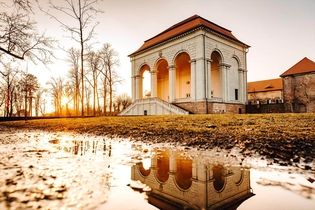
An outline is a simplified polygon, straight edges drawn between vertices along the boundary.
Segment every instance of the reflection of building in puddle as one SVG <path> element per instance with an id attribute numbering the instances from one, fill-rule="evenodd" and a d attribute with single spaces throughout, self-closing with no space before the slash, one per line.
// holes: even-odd
<path id="1" fill-rule="evenodd" d="M 90 154 L 94 154 L 101 153 L 106 156 L 111 156 L 111 150 L 112 152 L 111 144 L 106 143 L 104 139 L 103 141 L 97 140 L 89 141 L 79 140 L 75 140 L 59 141 L 56 143 L 54 139 L 54 142 L 50 141 L 49 142 L 56 145 L 56 148 L 61 151 L 62 151 L 76 155 L 81 155 L 81 156 Z"/>
<path id="2" fill-rule="evenodd" d="M 148 194 L 148 202 L 159 208 L 164 209 L 235 209 L 244 201 L 252 195 L 250 184 L 250 170 L 239 167 L 226 167 L 222 164 L 205 162 L 201 156 L 191 158 L 181 152 L 165 151 L 159 151 L 151 158 L 151 166 L 145 168 L 143 162 L 132 166 L 131 175 L 132 180 L 138 180 L 147 185 L 152 189 Z"/>

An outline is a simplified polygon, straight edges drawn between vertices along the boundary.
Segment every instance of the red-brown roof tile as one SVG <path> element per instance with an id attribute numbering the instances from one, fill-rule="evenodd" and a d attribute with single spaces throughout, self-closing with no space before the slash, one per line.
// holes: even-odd
<path id="1" fill-rule="evenodd" d="M 286 71 L 279 76 L 283 77 L 298 74 L 303 74 L 313 72 L 315 72 L 315 62 L 314 62 L 306 57 L 294 65 Z"/>
<path id="2" fill-rule="evenodd" d="M 273 91 L 282 90 L 283 88 L 282 78 L 276 78 L 278 79 L 273 79 L 265 80 L 250 82 L 247 83 L 247 89 L 248 93 L 261 92 Z"/>
<path id="3" fill-rule="evenodd" d="M 240 41 L 233 35 L 231 31 L 220 26 L 216 24 L 197 15 L 195 15 L 178 23 L 174 25 L 157 35 L 145 41 L 143 45 L 136 51 L 131 54 L 130 56 L 137 53 L 149 48 L 160 43 L 172 38 L 189 31 L 193 29 L 200 27 L 198 26 L 203 26 L 213 31 L 233 40 L 245 46 L 246 47 L 250 47 L 244 43 Z"/>

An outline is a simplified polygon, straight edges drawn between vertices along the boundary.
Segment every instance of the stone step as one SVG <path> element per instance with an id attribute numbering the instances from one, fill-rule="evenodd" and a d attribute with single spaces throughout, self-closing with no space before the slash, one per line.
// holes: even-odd
<path id="1" fill-rule="evenodd" d="M 139 99 L 135 101 L 128 107 L 119 114 L 120 116 L 129 115 L 176 115 L 181 114 L 185 115 L 189 114 L 189 112 L 177 106 L 162 100 L 158 98 L 147 98 L 145 99 Z"/>

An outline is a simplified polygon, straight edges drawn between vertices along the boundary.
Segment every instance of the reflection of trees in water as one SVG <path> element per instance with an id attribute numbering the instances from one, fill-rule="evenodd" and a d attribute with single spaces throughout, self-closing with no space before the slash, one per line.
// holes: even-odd
<path id="1" fill-rule="evenodd" d="M 102 155 L 106 156 L 111 157 L 112 148 L 111 143 L 106 143 L 106 141 L 104 139 L 103 142 L 96 140 L 92 141 L 74 140 L 72 141 L 71 141 L 66 145 L 61 145 L 57 147 L 58 149 L 72 154 L 77 155 L 83 156 L 89 154 L 93 154 L 95 155 L 101 152 L 102 152 Z"/>

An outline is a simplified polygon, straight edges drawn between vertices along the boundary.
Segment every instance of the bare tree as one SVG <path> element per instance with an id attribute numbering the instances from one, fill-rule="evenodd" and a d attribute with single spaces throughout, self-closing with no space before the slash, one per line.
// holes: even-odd
<path id="1" fill-rule="evenodd" d="M 40 88 L 37 77 L 32 74 L 26 73 L 21 77 L 20 84 L 22 87 L 22 91 L 24 92 L 25 116 L 26 117 L 27 117 L 27 113 L 29 113 L 29 116 L 32 116 L 33 105 L 33 101 L 35 97 L 36 91 Z"/>
<path id="2" fill-rule="evenodd" d="M 98 77 L 100 73 L 101 65 L 101 60 L 99 54 L 93 51 L 90 51 L 88 54 L 87 62 L 88 62 L 90 72 L 92 73 L 92 82 L 88 81 L 92 87 L 93 89 L 93 114 L 95 117 L 96 113 L 96 104 L 99 104 L 98 99 Z"/>
<path id="3" fill-rule="evenodd" d="M 10 64 L 5 67 L 5 72 L 3 72 L 3 88 L 4 102 L 5 107 L 4 108 L 5 117 L 12 117 L 13 111 L 13 106 L 15 89 L 15 85 L 16 81 L 15 78 L 18 73 L 18 71 L 12 69 Z"/>
<path id="4" fill-rule="evenodd" d="M 106 99 L 106 87 L 108 85 L 109 99 L 109 107 L 110 113 L 112 113 L 113 101 L 113 97 L 114 87 L 115 83 L 120 82 L 120 80 L 117 73 L 116 74 L 115 68 L 119 63 L 117 52 L 115 51 L 109 43 L 105 43 L 100 51 L 100 56 L 102 60 L 103 67 L 101 72 L 104 76 L 106 78 L 102 81 L 106 83 L 106 86 L 104 85 L 104 105 L 105 107 Z"/>
<path id="5" fill-rule="evenodd" d="M 62 99 L 64 92 L 64 80 L 60 77 L 56 78 L 51 78 L 49 82 L 47 83 L 50 87 L 49 92 L 50 90 L 51 96 L 52 96 L 55 109 L 55 113 L 58 117 L 59 116 L 62 114 Z"/>
<path id="6" fill-rule="evenodd" d="M 14 5 L 19 8 L 12 9 L 12 4 L 11 7 L 4 3 L 1 5 L 6 9 L 14 12 L 9 13 L 5 11 L 0 11 L 0 54 L 7 55 L 17 59 L 24 60 L 26 57 L 30 59 L 34 62 L 40 61 L 45 64 L 49 62 L 53 56 L 52 50 L 53 48 L 54 40 L 45 36 L 45 34 L 38 34 L 36 27 L 36 23 L 30 19 L 29 11 L 31 10 L 31 3 L 27 0 L 13 0 Z"/>
<path id="7" fill-rule="evenodd" d="M 72 66 L 70 72 L 69 70 L 70 84 L 74 90 L 73 91 L 73 104 L 75 112 L 78 117 L 79 113 L 79 106 L 80 88 L 80 78 L 79 71 L 80 63 L 79 65 L 80 59 L 80 51 L 73 48 L 72 48 L 68 50 L 68 55 L 69 59 L 68 60 L 71 65 Z"/>
<path id="8" fill-rule="evenodd" d="M 100 12 L 96 7 L 99 1 L 100 0 L 63 0 L 61 4 L 58 4 L 55 2 L 50 1 L 50 8 L 56 12 L 60 14 L 60 16 L 51 13 L 47 11 L 46 12 L 49 16 L 56 20 L 66 30 L 70 32 L 73 39 L 80 44 L 80 49 L 81 71 L 81 115 L 84 116 L 84 58 L 85 48 L 87 44 L 91 39 L 94 33 L 95 26 L 99 23 L 94 23 L 95 18 L 96 14 Z M 65 23 L 61 16 L 65 16 L 69 19 L 76 21 L 75 25 Z"/>
<path id="9" fill-rule="evenodd" d="M 41 88 L 39 88 L 36 93 L 35 96 L 35 116 L 38 117 L 41 110 L 42 104 L 44 103 L 43 98 L 43 94 L 44 94 L 46 90 Z"/>
<path id="10" fill-rule="evenodd" d="M 132 101 L 131 97 L 128 94 L 124 93 L 125 94 L 118 95 L 116 98 L 115 103 L 117 104 L 118 108 L 118 113 L 121 109 L 122 110 L 126 109 L 130 104 L 131 106 Z"/>
<path id="11" fill-rule="evenodd" d="M 32 11 L 32 6 L 31 1 L 27 0 L 12 0 L 13 5 L 14 5 L 21 9 L 25 11 Z M 34 0 L 36 1 L 38 0 Z"/>

